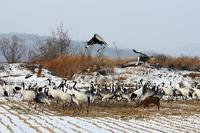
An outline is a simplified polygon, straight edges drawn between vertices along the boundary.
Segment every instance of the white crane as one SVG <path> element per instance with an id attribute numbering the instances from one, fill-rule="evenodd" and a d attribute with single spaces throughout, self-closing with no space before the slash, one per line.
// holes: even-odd
<path id="1" fill-rule="evenodd" d="M 8 96 L 12 96 L 13 98 L 15 91 L 15 90 L 13 86 L 11 85 L 9 85 L 5 82 L 7 81 L 4 81 L 3 86 L 3 88 L 7 91 L 8 95 Z"/>
<path id="2" fill-rule="evenodd" d="M 76 81 L 72 81 L 74 82 L 74 84 L 72 88 L 72 92 L 75 97 L 73 99 L 79 102 L 75 103 L 79 106 L 80 106 L 79 114 L 82 109 L 82 104 L 85 103 L 87 104 L 87 113 L 88 115 L 90 103 L 91 101 L 89 96 L 83 92 L 76 90 L 75 85 L 76 87 L 77 82 Z"/>
<path id="3" fill-rule="evenodd" d="M 171 83 L 170 81 L 170 86 L 166 86 L 164 82 L 163 83 L 162 81 L 161 88 L 164 92 L 164 95 L 167 96 L 168 96 L 168 102 L 170 99 L 173 100 L 174 92 L 174 90 L 172 86 L 171 87 Z"/>
<path id="4" fill-rule="evenodd" d="M 25 90 L 25 85 L 23 81 L 22 86 L 21 93 L 23 96 L 23 101 L 27 101 L 28 103 L 28 108 L 29 106 L 28 111 L 29 111 L 31 106 L 34 101 L 36 97 L 36 92 L 32 90 Z"/>

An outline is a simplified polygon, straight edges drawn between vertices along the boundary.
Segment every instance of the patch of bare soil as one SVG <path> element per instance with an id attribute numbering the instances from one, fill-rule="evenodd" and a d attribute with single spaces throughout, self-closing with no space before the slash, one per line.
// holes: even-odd
<path id="1" fill-rule="evenodd" d="M 122 102 L 116 102 L 111 104 L 109 103 L 97 103 L 91 104 L 89 108 L 89 112 L 87 114 L 87 105 L 83 104 L 81 109 L 80 105 L 78 108 L 76 105 L 67 106 L 64 110 L 62 104 L 57 105 L 53 103 L 51 106 L 44 105 L 43 107 L 45 111 L 50 112 L 55 112 L 55 115 L 62 116 L 84 117 L 109 117 L 127 119 L 135 118 L 136 119 L 150 118 L 158 116 L 172 116 L 170 115 L 179 116 L 190 116 L 196 114 L 200 114 L 200 101 L 190 100 L 192 101 L 171 101 L 169 102 L 165 101 L 161 101 L 160 109 L 158 112 L 157 106 L 153 105 L 148 108 L 138 107 L 137 107 L 133 104 L 129 104 Z M 22 105 L 20 102 L 18 105 L 16 101 L 14 105 L 14 102 L 12 107 L 12 103 L 9 104 L 10 108 L 11 109 L 20 111 L 21 110 L 27 110 L 23 108 L 27 107 L 25 106 L 22 107 Z M 6 104 L 6 102 L 1 102 L 0 104 Z M 35 111 L 31 111 L 28 113 L 32 113 Z M 34 108 L 31 109 L 34 110 Z"/>
<path id="2" fill-rule="evenodd" d="M 136 105 L 124 103 L 122 102 L 110 104 L 108 103 L 98 103 L 92 104 L 90 105 L 88 115 L 87 112 L 87 105 L 83 105 L 82 108 L 74 106 L 68 106 L 64 110 L 62 106 L 54 105 L 48 107 L 49 110 L 57 112 L 61 115 L 73 116 L 86 117 L 106 117 L 121 118 L 125 119 L 134 118 L 148 118 L 154 116 L 166 116 L 170 115 L 183 116 L 188 116 L 196 114 L 200 114 L 200 101 L 171 101 L 169 102 L 165 101 L 161 101 L 161 104 L 159 112 L 156 106 L 153 105 L 148 108 L 138 107 L 134 106 Z"/>

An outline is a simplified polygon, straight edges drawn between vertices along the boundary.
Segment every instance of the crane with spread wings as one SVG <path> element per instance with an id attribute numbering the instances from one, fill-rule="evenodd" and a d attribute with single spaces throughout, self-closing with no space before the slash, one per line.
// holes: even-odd
<path id="1" fill-rule="evenodd" d="M 108 46 L 108 45 L 100 35 L 96 34 L 94 34 L 94 35 L 90 40 L 86 42 L 86 44 L 85 48 L 87 48 L 93 45 L 98 44 L 102 46 L 102 48 L 98 49 L 97 52 L 99 52 L 99 51 L 104 49 L 104 48 Z"/>

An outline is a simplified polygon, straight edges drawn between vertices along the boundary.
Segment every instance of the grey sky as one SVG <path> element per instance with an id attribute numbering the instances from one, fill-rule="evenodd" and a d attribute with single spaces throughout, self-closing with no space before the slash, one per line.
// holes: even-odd
<path id="1" fill-rule="evenodd" d="M 0 0 L 0 32 L 4 33 L 11 32 L 21 32 L 38 34 L 43 35 L 47 35 L 61 23 L 63 23 L 65 28 L 69 31 L 69 33 L 73 40 L 87 40 L 95 33 L 99 33 L 110 45 L 114 42 L 121 48 L 136 48 L 145 51 L 158 51 L 167 53 L 175 47 L 176 49 L 183 47 L 187 47 L 191 45 L 200 45 L 200 0 L 123 0 Z M 174 53 L 177 51 L 173 51 L 170 53 Z"/>

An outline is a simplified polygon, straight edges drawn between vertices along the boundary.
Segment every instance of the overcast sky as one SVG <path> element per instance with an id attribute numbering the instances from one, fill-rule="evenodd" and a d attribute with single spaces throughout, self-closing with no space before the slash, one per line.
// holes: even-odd
<path id="1" fill-rule="evenodd" d="M 30 33 L 43 35 L 47 35 L 59 25 L 63 23 L 66 30 L 68 30 L 70 35 L 73 40 L 88 40 L 94 33 L 98 33 L 111 45 L 115 42 L 119 48 L 135 48 L 144 51 L 169 52 L 175 48 L 185 47 L 197 45 L 200 45 L 200 0 L 126 0 L 0 0 L 0 33 L 17 32 Z"/>

